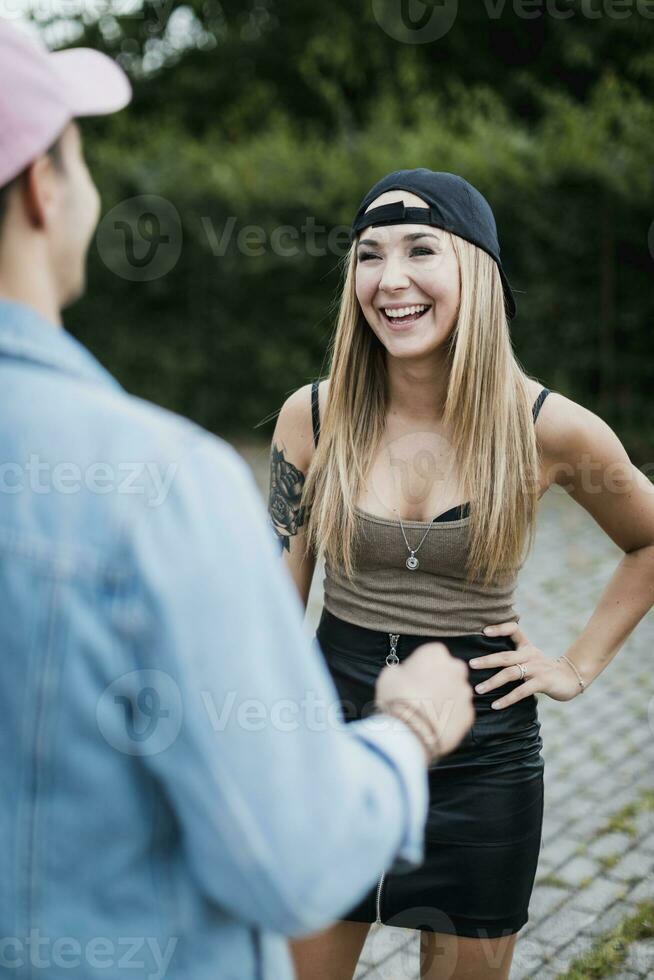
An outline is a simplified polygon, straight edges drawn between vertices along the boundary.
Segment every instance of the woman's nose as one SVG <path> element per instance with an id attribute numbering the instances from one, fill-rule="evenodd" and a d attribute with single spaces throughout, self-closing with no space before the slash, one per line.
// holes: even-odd
<path id="1" fill-rule="evenodd" d="M 384 265 L 379 285 L 379 289 L 391 291 L 407 287 L 411 283 L 401 261 L 388 260 Z"/>

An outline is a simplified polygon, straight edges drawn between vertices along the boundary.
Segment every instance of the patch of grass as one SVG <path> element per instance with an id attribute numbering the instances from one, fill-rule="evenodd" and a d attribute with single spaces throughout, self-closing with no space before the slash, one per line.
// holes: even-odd
<path id="1" fill-rule="evenodd" d="M 598 939 L 589 952 L 573 961 L 568 970 L 558 975 L 558 980 L 601 980 L 614 976 L 624 964 L 631 944 L 637 941 L 654 937 L 654 902 L 647 901 L 639 904 L 636 913 L 626 919 L 617 927 Z"/>
<path id="2" fill-rule="evenodd" d="M 551 595 L 554 595 L 560 591 L 561 587 L 561 583 L 558 577 L 550 578 L 543 581 L 541 587 L 543 591 Z"/>
<path id="3" fill-rule="evenodd" d="M 654 791 L 646 790 L 638 799 L 627 805 L 613 815 L 598 832 L 598 837 L 614 832 L 620 832 L 625 833 L 632 837 L 636 836 L 635 818 L 641 813 L 654 811 Z"/>
<path id="4" fill-rule="evenodd" d="M 614 867 L 618 863 L 622 856 L 621 854 L 617 853 L 605 857 L 601 857 L 597 859 L 600 865 L 603 870 L 607 871 Z"/>
<path id="5" fill-rule="evenodd" d="M 592 759 L 601 763 L 605 763 L 609 760 L 605 753 L 600 747 L 595 744 L 593 744 L 590 751 L 590 755 Z"/>
<path id="6" fill-rule="evenodd" d="M 554 873 L 550 873 L 538 878 L 537 885 L 552 887 L 569 890 L 569 884 L 555 874 Z"/>

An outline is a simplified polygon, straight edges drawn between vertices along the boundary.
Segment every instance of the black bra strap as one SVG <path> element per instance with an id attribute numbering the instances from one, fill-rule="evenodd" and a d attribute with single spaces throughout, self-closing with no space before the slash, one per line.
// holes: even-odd
<path id="1" fill-rule="evenodd" d="M 540 393 L 532 409 L 533 418 L 534 424 L 536 421 L 543 403 L 550 392 L 550 390 L 546 388 L 543 388 Z"/>
<path id="2" fill-rule="evenodd" d="M 311 393 L 312 419 L 314 441 L 314 445 L 317 449 L 319 439 L 320 429 L 319 398 L 319 382 L 315 380 L 312 384 Z"/>

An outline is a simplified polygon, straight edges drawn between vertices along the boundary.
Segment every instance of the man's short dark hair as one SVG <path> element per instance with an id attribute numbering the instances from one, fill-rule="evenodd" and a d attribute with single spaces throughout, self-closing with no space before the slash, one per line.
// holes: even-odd
<path id="1" fill-rule="evenodd" d="M 2 232 L 3 226 L 6 215 L 10 193 L 18 184 L 21 180 L 25 171 L 24 170 L 7 184 L 0 188 L 0 235 Z M 63 138 L 59 136 L 56 141 L 47 151 L 47 154 L 51 159 L 57 170 L 64 171 L 63 153 L 61 143 Z"/>

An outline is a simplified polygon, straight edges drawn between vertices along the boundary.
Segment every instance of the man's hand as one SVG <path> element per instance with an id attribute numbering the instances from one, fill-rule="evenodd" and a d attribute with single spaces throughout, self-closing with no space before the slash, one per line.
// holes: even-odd
<path id="1" fill-rule="evenodd" d="M 430 642 L 418 647 L 403 663 L 384 667 L 376 681 L 376 701 L 380 711 L 385 711 L 387 704 L 390 714 L 394 713 L 392 702 L 401 702 L 413 708 L 417 722 L 424 724 L 426 718 L 438 737 L 438 756 L 445 755 L 456 748 L 474 721 L 473 692 L 468 680 L 468 671 L 465 663 L 451 656 L 443 643 Z"/>

